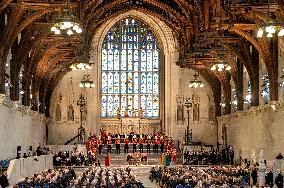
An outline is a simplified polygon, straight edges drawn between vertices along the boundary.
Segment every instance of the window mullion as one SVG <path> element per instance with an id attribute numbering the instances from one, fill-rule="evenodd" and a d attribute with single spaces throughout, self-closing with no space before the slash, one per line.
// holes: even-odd
<path id="1" fill-rule="evenodd" d="M 154 78 L 153 65 L 153 61 L 154 55 L 153 51 L 154 53 L 153 48 L 154 44 L 153 46 L 153 40 L 152 43 L 152 50 L 151 48 L 152 54 L 151 52 L 152 58 L 151 57 L 152 61 L 151 63 L 152 63 L 151 75 L 152 79 L 152 93 L 151 91 L 152 95 L 152 102 L 151 107 L 152 115 L 151 116 L 153 117 L 154 110 L 153 106 L 154 102 Z"/>
<path id="2" fill-rule="evenodd" d="M 106 117 L 109 117 L 108 108 L 108 103 L 109 103 L 108 99 L 108 95 L 109 91 L 108 93 L 109 89 L 107 88 L 109 88 L 108 75 L 109 73 L 108 68 L 109 64 L 108 66 L 109 62 L 109 56 L 108 58 L 109 54 L 109 48 L 108 43 L 109 45 L 108 41 L 109 42 L 107 38 L 107 60 L 106 75 L 106 81 L 107 85 L 106 100 Z"/>
<path id="3" fill-rule="evenodd" d="M 141 56 L 141 52 L 142 48 L 141 43 L 141 22 L 137 22 L 139 23 L 138 25 L 138 29 L 137 34 L 138 32 L 138 38 L 137 36 L 138 40 L 138 113 L 141 107 L 141 58 L 142 60 Z M 139 117 L 139 112 L 138 115 Z"/>
<path id="4" fill-rule="evenodd" d="M 119 24 L 119 34 L 120 40 L 119 59 L 119 68 L 118 72 L 119 76 L 119 88 L 118 97 L 119 95 L 118 107 L 120 110 L 121 113 L 121 69 L 122 71 L 121 63 L 122 65 L 121 61 L 122 57 L 121 59 L 121 53 L 123 49 L 123 42 L 122 42 L 124 37 L 122 31 L 122 21 L 120 21 Z"/>

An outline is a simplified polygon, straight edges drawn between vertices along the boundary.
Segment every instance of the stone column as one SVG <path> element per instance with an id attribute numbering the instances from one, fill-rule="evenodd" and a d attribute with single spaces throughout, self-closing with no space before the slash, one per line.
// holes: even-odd
<path id="1" fill-rule="evenodd" d="M 279 82 L 278 83 L 280 87 L 278 87 L 278 94 L 279 92 L 278 98 L 280 102 L 284 102 L 284 70 L 283 72 L 284 68 L 284 42 L 281 40 L 279 40 L 278 49 L 279 50 L 278 55 L 278 78 Z"/>
<path id="2" fill-rule="evenodd" d="M 260 94 L 259 89 L 261 78 L 259 75 L 260 75 L 260 65 L 259 54 L 258 50 L 254 47 L 252 47 L 252 60 L 254 69 L 253 72 L 253 80 L 251 80 L 251 85 L 252 91 L 251 96 L 252 94 L 252 106 L 259 106 L 260 98 Z"/>
<path id="3" fill-rule="evenodd" d="M 263 87 L 262 86 L 264 83 L 262 78 L 265 74 L 265 66 L 262 58 L 260 58 L 259 73 L 259 104 L 260 106 L 264 104 L 264 100 L 262 95 L 261 95 Z"/>
<path id="4" fill-rule="evenodd" d="M 248 95 L 247 89 L 248 91 L 248 82 L 249 78 L 248 80 L 248 74 L 246 69 L 244 69 L 243 84 L 243 95 L 246 100 L 247 93 Z M 244 109 L 247 109 L 248 108 L 248 104 L 246 103 L 244 103 Z M 244 100 L 244 101 L 248 102 L 245 100 Z"/>

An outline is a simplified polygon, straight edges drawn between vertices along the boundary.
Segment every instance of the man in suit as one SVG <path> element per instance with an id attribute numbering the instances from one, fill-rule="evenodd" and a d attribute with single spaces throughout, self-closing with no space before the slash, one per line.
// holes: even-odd
<path id="1" fill-rule="evenodd" d="M 283 177 L 279 169 L 278 172 L 278 173 L 275 179 L 275 183 L 278 188 L 283 188 Z"/>
<path id="2" fill-rule="evenodd" d="M 112 147 L 112 141 L 110 136 L 108 136 L 107 143 L 107 147 L 108 145 L 107 149 L 107 153 L 111 153 Z"/>
<path id="3" fill-rule="evenodd" d="M 3 188 L 4 188 L 8 187 L 9 183 L 7 176 L 7 171 L 4 171 L 2 175 L 0 177 L 0 186 Z"/>
<path id="4" fill-rule="evenodd" d="M 126 136 L 125 140 L 124 143 L 125 141 L 124 151 L 125 155 L 127 153 L 128 155 L 128 150 L 129 146 L 128 143 L 129 145 L 129 140 L 127 136 Z"/>
<path id="5" fill-rule="evenodd" d="M 255 185 L 257 184 L 257 179 L 258 175 L 256 174 L 258 174 L 257 169 L 255 166 L 253 170 L 252 169 L 251 175 L 253 182 L 252 184 Z"/>
<path id="6" fill-rule="evenodd" d="M 97 140 L 98 146 L 98 150 L 99 154 L 102 154 L 103 144 L 103 142 L 99 136 L 98 142 Z"/>
<path id="7" fill-rule="evenodd" d="M 133 147 L 133 153 L 137 152 L 136 151 L 136 147 L 137 143 L 136 137 L 134 136 L 132 141 Z"/>
<path id="8" fill-rule="evenodd" d="M 270 171 L 266 174 L 265 179 L 265 184 L 268 186 L 273 187 L 273 174 L 272 170 L 268 170 Z"/>
<path id="9" fill-rule="evenodd" d="M 115 141 L 116 145 L 116 154 L 120 154 L 120 137 L 118 136 Z"/>

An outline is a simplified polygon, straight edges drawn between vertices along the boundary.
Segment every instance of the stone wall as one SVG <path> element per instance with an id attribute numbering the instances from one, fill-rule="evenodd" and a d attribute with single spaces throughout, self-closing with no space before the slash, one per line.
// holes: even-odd
<path id="1" fill-rule="evenodd" d="M 81 94 L 83 94 L 87 99 L 87 118 L 83 125 L 86 130 L 86 135 L 97 133 L 99 132 L 100 124 L 100 100 L 98 100 L 100 88 L 99 74 L 98 67 L 94 65 L 94 69 L 90 71 L 72 71 L 65 75 L 56 87 L 51 101 L 50 114 L 50 120 L 48 124 L 48 144 L 63 144 L 77 134 L 80 123 L 80 109 L 77 103 Z M 169 63 L 168 72 L 165 73 L 166 92 L 165 96 L 161 96 L 161 100 L 165 100 L 166 105 L 165 110 L 166 117 L 161 116 L 161 118 L 164 123 L 166 134 L 171 136 L 176 140 L 183 140 L 188 120 L 185 107 L 183 121 L 177 121 L 177 96 L 181 94 L 185 98 L 196 96 L 200 105 L 200 117 L 199 121 L 193 121 L 193 108 L 190 108 L 190 127 L 193 131 L 193 140 L 202 142 L 208 144 L 216 144 L 217 132 L 213 121 L 209 121 L 209 107 L 214 105 L 212 92 L 209 86 L 201 76 L 200 78 L 205 85 L 203 88 L 197 89 L 189 88 L 188 85 L 193 76 L 194 72 L 191 70 L 178 68 L 174 63 Z M 90 74 L 96 84 L 95 88 L 80 89 L 79 84 L 85 74 Z M 68 106 L 72 104 L 74 111 L 74 120 L 68 119 Z M 60 113 L 56 112 L 58 105 L 60 108 Z M 174 58 L 178 57 L 178 54 L 172 54 Z M 56 119 L 56 115 L 60 114 L 60 119 Z M 183 80 L 180 79 L 180 75 L 183 75 Z M 162 106 L 161 109 L 163 111 Z"/>
<path id="2" fill-rule="evenodd" d="M 237 111 L 236 113 L 229 115 L 223 116 L 218 118 L 219 142 L 222 144 L 226 143 L 224 141 L 225 136 L 224 131 L 225 126 L 227 130 L 227 139 L 228 145 L 234 146 L 235 154 L 235 158 L 239 160 L 240 154 L 244 160 L 245 158 L 249 159 L 253 149 L 255 149 L 257 155 L 262 148 L 268 160 L 273 160 L 279 152 L 284 152 L 284 137 L 283 139 L 284 131 L 283 127 L 284 117 L 284 111 L 283 104 L 275 103 L 269 103 L 269 104 L 257 107 L 252 107 L 248 109 L 241 112 Z"/>
<path id="3" fill-rule="evenodd" d="M 10 161 L 10 163 L 9 167 L 7 171 L 10 186 L 14 185 L 13 186 L 20 182 L 23 178 L 28 177 L 30 177 L 34 175 L 42 172 L 48 169 L 53 169 L 53 155 L 41 155 L 43 156 L 38 156 L 25 158 L 15 159 Z"/>
<path id="4" fill-rule="evenodd" d="M 77 102 L 82 93 L 87 99 L 87 116 L 86 121 L 83 126 L 86 128 L 86 135 L 98 133 L 100 125 L 99 111 L 100 101 L 98 100 L 99 92 L 98 81 L 96 81 L 96 88 L 80 89 L 79 84 L 84 74 L 90 74 L 92 78 L 99 79 L 96 69 L 87 72 L 85 71 L 71 71 L 60 81 L 53 94 L 50 112 L 51 117 L 48 126 L 48 144 L 63 144 L 68 140 L 76 135 L 80 124 L 80 110 Z M 165 120 L 161 117 L 165 124 L 166 134 L 171 136 L 176 140 L 183 140 L 188 120 L 185 107 L 183 121 L 177 121 L 177 95 L 182 94 L 184 99 L 190 97 L 191 99 L 194 95 L 197 99 L 200 106 L 200 117 L 198 121 L 193 121 L 193 108 L 190 108 L 190 115 L 189 119 L 190 123 L 190 127 L 193 131 L 193 140 L 202 142 L 208 144 L 216 144 L 217 132 L 213 121 L 209 121 L 209 107 L 214 105 L 212 93 L 210 86 L 206 83 L 204 79 L 200 77 L 205 86 L 203 88 L 197 89 L 189 88 L 188 85 L 193 76 L 194 72 L 192 70 L 176 68 L 176 64 L 172 63 L 171 67 L 175 66 L 175 68 L 171 68 L 169 72 L 165 75 L 168 85 L 166 85 L 168 91 L 165 96 L 161 96 L 161 100 L 165 100 L 167 105 L 166 105 L 165 110 L 168 115 Z M 74 120 L 68 119 L 68 106 L 72 104 L 74 111 Z M 56 120 L 56 109 L 59 105 L 60 109 L 60 119 Z M 183 80 L 179 79 L 179 75 L 183 75 Z"/>
<path id="5" fill-rule="evenodd" d="M 21 146 L 21 156 L 28 151 L 28 147 L 32 146 L 34 150 L 39 144 L 45 144 L 45 131 L 46 125 L 45 127 L 47 121 L 44 115 L 38 113 L 31 110 L 27 107 L 18 104 L 18 102 L 14 102 L 8 99 L 7 99 L 5 95 L 0 95 L 0 152 L 0 159 L 11 159 L 16 157 L 17 150 L 17 146 Z"/>
<path id="6" fill-rule="evenodd" d="M 95 117 L 97 105 L 97 98 L 93 96 L 93 93 L 96 92 L 98 85 L 94 88 L 87 88 L 81 89 L 79 86 L 80 83 L 84 74 L 91 74 L 85 71 L 71 71 L 63 77 L 63 78 L 58 84 L 54 91 L 51 101 L 50 112 L 50 119 L 48 123 L 48 143 L 57 145 L 59 144 L 63 144 L 70 139 L 78 134 L 78 129 L 80 126 L 80 108 L 77 104 L 81 94 L 83 94 L 86 101 L 87 114 L 86 119 L 83 126 L 86 130 L 87 135 L 94 133 L 97 126 L 99 126 L 97 119 Z M 72 106 L 74 111 L 74 118 L 68 117 L 68 106 Z M 60 108 L 60 113 L 58 112 Z M 93 78 L 92 73 L 91 76 Z M 70 117 L 70 111 L 69 114 Z"/>
<path id="7" fill-rule="evenodd" d="M 112 20 L 107 20 L 94 36 L 92 43 L 92 50 L 89 52 L 91 57 L 90 62 L 94 64 L 92 70 L 88 71 L 73 71 L 64 76 L 64 77 L 57 86 L 53 94 L 50 110 L 50 114 L 51 118 L 48 125 L 49 133 L 49 144 L 62 144 L 77 134 L 80 122 L 79 108 L 76 103 L 81 93 L 87 96 L 87 118 L 84 126 L 86 130 L 87 135 L 99 132 L 100 124 L 100 113 L 101 105 L 100 96 L 101 74 L 101 47 L 105 36 L 109 29 L 118 21 L 123 18 L 130 16 L 139 17 L 153 29 L 159 40 L 161 53 L 160 63 L 161 67 L 160 75 L 161 79 L 160 88 L 160 117 L 162 124 L 162 128 L 168 136 L 172 136 L 175 140 L 184 138 L 184 131 L 187 124 L 187 120 L 177 121 L 177 95 L 182 92 L 186 98 L 197 92 L 187 87 L 194 72 L 182 69 L 175 64 L 179 60 L 178 43 L 173 36 L 170 29 L 160 20 L 137 10 L 131 10 L 120 15 Z M 216 142 L 216 132 L 212 121 L 208 122 L 208 94 L 213 95 L 207 83 L 204 88 L 198 92 L 202 100 L 200 104 L 200 119 L 193 122 L 191 116 L 190 123 L 191 127 L 194 131 L 193 138 L 197 141 L 201 141 L 212 144 Z M 97 87 L 90 89 L 80 90 L 78 86 L 84 74 L 89 74 Z M 74 120 L 68 120 L 67 113 L 67 107 L 72 104 L 74 111 Z M 60 106 L 61 113 L 58 113 L 57 106 Z M 180 85 L 181 76 L 185 81 Z M 60 121 L 55 115 L 61 114 Z M 71 77 L 73 85 L 71 84 Z"/>
<path id="8" fill-rule="evenodd" d="M 209 121 L 209 110 L 211 105 L 212 114 L 214 117 L 214 102 L 212 94 L 213 94 L 211 89 L 207 82 L 200 76 L 198 79 L 202 80 L 204 87 L 202 88 L 189 88 L 189 84 L 192 79 L 195 72 L 193 70 L 185 69 L 180 69 L 180 75 L 184 75 L 183 76 L 179 83 L 179 89 L 177 93 L 176 92 L 177 98 L 177 103 L 182 103 L 186 98 L 190 98 L 191 102 L 196 103 L 194 104 L 199 104 L 199 120 L 194 120 L 193 115 L 194 117 L 193 107 L 189 107 L 189 129 L 192 129 L 192 137 L 193 141 L 203 142 L 202 143 L 215 145 L 217 140 L 217 130 L 213 120 Z M 177 117 L 177 108 L 176 111 L 176 125 L 173 125 L 178 127 L 176 134 L 179 135 L 179 139 L 182 140 L 184 139 L 185 133 L 188 123 L 188 116 L 187 109 L 184 105 L 183 114 L 184 121 L 180 121 Z"/>

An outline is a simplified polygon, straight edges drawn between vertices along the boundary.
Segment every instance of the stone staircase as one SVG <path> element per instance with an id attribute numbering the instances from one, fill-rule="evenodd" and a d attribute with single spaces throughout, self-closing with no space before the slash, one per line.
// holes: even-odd
<path id="1" fill-rule="evenodd" d="M 128 164 L 127 160 L 126 162 L 127 154 L 124 154 L 124 144 L 121 144 L 121 152 L 120 154 L 116 154 L 115 144 L 114 146 L 113 144 L 111 155 L 111 165 L 128 165 Z M 151 153 L 149 154 L 147 154 L 147 150 L 145 146 L 143 149 L 143 154 L 146 154 L 148 157 L 148 165 L 160 165 L 160 158 L 161 156 L 160 149 L 158 154 L 154 154 L 153 147 L 153 145 L 151 145 Z M 102 151 L 103 154 L 97 154 L 98 158 L 100 161 L 101 165 L 104 165 L 104 163 L 107 151 L 106 146 L 105 146 Z M 176 162 L 173 164 L 182 164 L 182 155 L 179 150 L 180 149 L 177 149 L 176 158 Z M 129 147 L 129 154 L 131 154 L 135 156 L 136 158 L 137 154 L 140 154 L 139 150 L 139 146 L 137 144 L 137 151 L 134 155 L 133 152 L 131 144 Z"/>
<path id="2" fill-rule="evenodd" d="M 126 160 L 128 154 L 121 153 L 121 154 L 112 153 L 110 154 L 111 158 L 111 166 L 120 166 L 129 165 L 127 161 Z M 148 158 L 148 165 L 159 165 L 160 163 L 160 154 L 146 154 Z M 98 158 L 100 161 L 101 165 L 104 165 L 104 161 L 105 161 L 106 154 L 97 154 Z M 131 154 L 135 157 L 133 158 L 140 158 L 141 154 L 138 152 L 134 154 L 133 153 L 129 153 Z M 134 166 L 136 166 L 135 164 Z"/>

